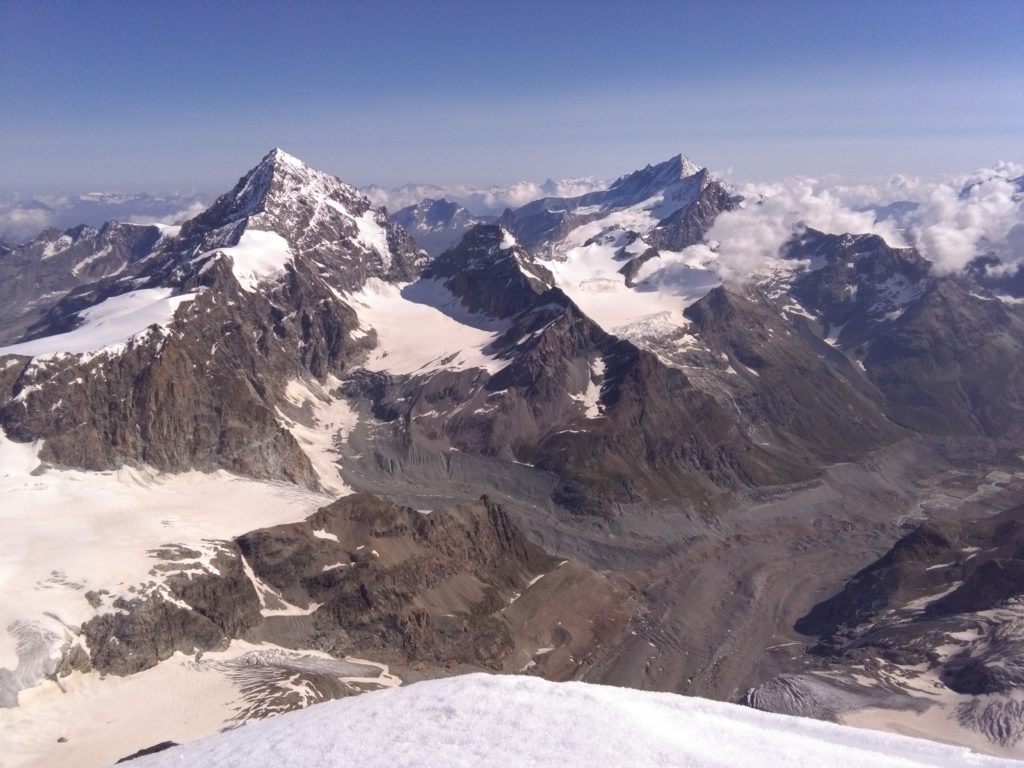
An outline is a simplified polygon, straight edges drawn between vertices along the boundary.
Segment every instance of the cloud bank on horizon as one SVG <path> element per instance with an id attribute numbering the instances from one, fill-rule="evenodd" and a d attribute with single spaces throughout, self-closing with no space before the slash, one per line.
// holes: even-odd
<path id="1" fill-rule="evenodd" d="M 708 245 L 694 245 L 672 261 L 687 265 L 698 261 L 710 262 L 723 280 L 741 282 L 777 257 L 782 246 L 804 226 L 829 233 L 877 234 L 893 247 L 914 247 L 942 273 L 958 272 L 979 256 L 994 252 L 1004 264 L 996 269 L 1014 270 L 1024 264 L 1024 165 L 1002 162 L 963 177 L 934 181 L 899 175 L 881 184 L 844 185 L 839 179 L 825 182 L 798 176 L 771 184 L 746 184 L 737 191 L 746 199 L 742 207 L 719 215 L 707 236 Z"/>

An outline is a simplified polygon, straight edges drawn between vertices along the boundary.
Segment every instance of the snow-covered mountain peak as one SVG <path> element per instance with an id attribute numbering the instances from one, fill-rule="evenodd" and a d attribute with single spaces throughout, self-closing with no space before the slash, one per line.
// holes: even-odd
<path id="1" fill-rule="evenodd" d="M 357 215 L 371 207 L 369 200 L 354 188 L 333 175 L 315 169 L 279 148 L 275 148 L 265 155 L 257 166 L 242 178 L 233 190 L 224 196 L 235 201 L 234 212 L 243 217 L 266 211 L 272 212 L 295 205 L 302 197 L 313 203 L 335 203 L 333 207 L 342 206 L 354 208 Z"/>
<path id="2" fill-rule="evenodd" d="M 554 279 L 550 271 L 536 261 L 519 243 L 510 231 L 497 224 L 479 224 L 468 231 L 458 246 L 450 249 L 434 260 L 424 273 L 424 277 L 439 281 L 472 312 L 484 314 L 492 318 L 505 318 L 531 304 L 535 297 L 554 287 Z"/>
<path id="3" fill-rule="evenodd" d="M 403 208 L 392 214 L 392 219 L 402 225 L 428 253 L 435 257 L 458 244 L 464 234 L 475 225 L 484 222 L 488 218 L 474 216 L 464 207 L 455 201 L 443 198 L 426 198 L 414 205 Z"/>
<path id="4" fill-rule="evenodd" d="M 386 279 L 410 279 L 416 270 L 414 263 L 421 255 L 406 234 L 354 187 L 330 174 L 316 169 L 276 147 L 205 211 L 182 226 L 181 236 L 191 260 L 233 249 L 233 271 L 248 288 L 265 279 L 282 276 L 285 264 L 297 258 L 308 262 L 323 274 L 330 274 L 332 286 L 348 290 L 360 287 L 370 275 Z M 254 272 L 239 267 L 239 259 L 258 265 Z"/>
<path id="5" fill-rule="evenodd" d="M 433 264 L 433 271 L 453 274 L 458 271 L 491 269 L 504 262 L 511 262 L 524 267 L 534 266 L 534 261 L 518 242 L 512 233 L 504 227 L 497 224 L 477 224 L 466 233 L 458 246 L 450 249 L 436 259 Z"/>
<path id="6" fill-rule="evenodd" d="M 620 764 L 637 766 L 684 765 L 700 768 L 723 766 L 753 767 L 834 765 L 855 768 L 938 766 L 1011 766 L 1011 761 L 974 754 L 964 748 L 747 709 L 739 705 L 668 694 L 575 682 L 553 683 L 526 676 L 469 675 L 452 677 L 323 704 L 230 731 L 137 760 L 140 768 L 165 768 L 182 765 L 309 768 L 349 763 L 372 767 L 398 765 L 483 765 L 584 766 Z"/>
<path id="7" fill-rule="evenodd" d="M 265 157 L 273 162 L 287 165 L 301 169 L 310 169 L 308 165 L 299 159 L 279 147 L 274 147 Z"/>
<path id="8" fill-rule="evenodd" d="M 649 164 L 642 169 L 633 172 L 620 177 L 610 185 L 609 190 L 621 189 L 640 190 L 649 190 L 653 193 L 683 179 L 695 176 L 706 169 L 692 161 L 681 153 L 665 161 L 654 165 Z"/>

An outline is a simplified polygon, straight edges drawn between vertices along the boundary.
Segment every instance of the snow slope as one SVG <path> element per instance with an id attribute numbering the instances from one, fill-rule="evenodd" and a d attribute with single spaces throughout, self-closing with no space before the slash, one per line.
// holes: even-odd
<path id="1" fill-rule="evenodd" d="M 259 283 L 279 277 L 284 274 L 286 265 L 292 258 L 288 243 L 285 238 L 275 232 L 252 229 L 246 229 L 236 245 L 218 249 L 219 252 L 227 254 L 232 257 L 232 271 L 244 291 L 253 292 Z"/>
<path id="2" fill-rule="evenodd" d="M 403 766 L 556 766 L 563 768 L 606 766 L 687 766 L 691 768 L 766 768 L 772 766 L 819 768 L 878 768 L 1012 766 L 1016 763 L 922 740 L 862 730 L 806 719 L 760 712 L 737 705 L 675 695 L 576 683 L 550 683 L 537 678 L 477 674 L 432 681 L 333 702 L 259 722 L 136 761 L 137 768 L 168 768 L 172 766 L 311 768 L 357 764 L 363 768 Z"/>
<path id="3" fill-rule="evenodd" d="M 14 354 L 32 356 L 91 353 L 106 349 L 110 350 L 138 335 L 154 324 L 163 327 L 169 324 L 181 303 L 193 300 L 195 294 L 172 295 L 172 290 L 168 288 L 153 288 L 138 290 L 112 297 L 80 312 L 81 325 L 71 331 L 0 348 L 0 355 Z"/>
<path id="4" fill-rule="evenodd" d="M 508 363 L 487 354 L 484 349 L 499 337 L 503 325 L 493 322 L 486 329 L 464 322 L 468 315 L 455 298 L 442 287 L 430 281 L 422 281 L 414 286 L 389 284 L 377 279 L 370 279 L 362 290 L 348 297 L 343 297 L 358 314 L 363 329 L 371 328 L 377 332 L 377 346 L 363 365 L 369 370 L 389 372 L 393 374 L 420 374 L 442 369 L 483 368 L 493 373 Z"/>

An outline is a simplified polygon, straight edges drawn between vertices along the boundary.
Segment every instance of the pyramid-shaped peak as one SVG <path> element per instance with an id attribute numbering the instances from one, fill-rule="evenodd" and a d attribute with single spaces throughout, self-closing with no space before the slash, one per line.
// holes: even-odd
<path id="1" fill-rule="evenodd" d="M 274 148 L 263 157 L 260 162 L 250 173 L 268 179 L 276 177 L 298 178 L 303 179 L 313 177 L 322 177 L 326 179 L 336 179 L 333 175 L 317 170 L 300 159 L 280 148 Z"/>
<path id="2" fill-rule="evenodd" d="M 656 180 L 663 183 L 668 183 L 692 176 L 704 170 L 702 166 L 695 163 L 687 157 L 680 153 L 662 162 L 653 165 L 649 164 L 642 169 L 638 170 L 619 178 L 612 186 L 619 185 L 628 181 L 635 181 L 640 179 L 651 180 Z"/>
<path id="3" fill-rule="evenodd" d="M 352 204 L 361 209 L 369 207 L 370 203 L 353 187 L 333 175 L 316 169 L 280 148 L 274 148 L 263 157 L 259 164 L 252 168 L 226 196 L 225 200 L 233 211 L 233 218 L 239 215 L 250 215 L 259 211 L 291 205 L 297 200 L 306 199 L 312 202 L 328 199 L 347 206 Z"/>
<path id="4" fill-rule="evenodd" d="M 609 187 L 609 191 L 619 197 L 625 197 L 631 200 L 640 200 L 676 185 L 680 182 L 706 173 L 706 169 L 698 165 L 682 154 L 677 155 L 656 165 L 648 165 L 641 169 L 620 177 Z"/>
<path id="5" fill-rule="evenodd" d="M 286 237 L 299 237 L 304 227 L 298 223 L 318 212 L 330 218 L 339 217 L 360 217 L 372 208 L 372 203 L 355 188 L 331 174 L 317 170 L 280 148 L 274 148 L 243 176 L 231 190 L 222 195 L 205 211 L 193 220 L 195 227 L 204 231 L 223 227 L 243 219 L 262 214 L 269 219 L 260 223 L 260 227 L 273 229 Z"/>
<path id="6" fill-rule="evenodd" d="M 663 164 L 672 168 L 673 170 L 678 169 L 678 178 L 685 178 L 696 174 L 703 170 L 703 167 L 695 163 L 682 153 L 678 153 Z"/>

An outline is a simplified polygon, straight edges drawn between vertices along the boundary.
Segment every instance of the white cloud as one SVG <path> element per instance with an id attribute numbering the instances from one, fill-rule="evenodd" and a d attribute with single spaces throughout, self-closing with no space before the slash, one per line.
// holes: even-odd
<path id="1" fill-rule="evenodd" d="M 854 211 L 829 189 L 823 188 L 815 179 L 795 178 L 771 185 L 748 185 L 739 191 L 746 198 L 742 208 L 719 215 L 707 235 L 707 241 L 717 243 L 714 268 L 724 280 L 742 282 L 777 257 L 781 247 L 803 226 L 831 233 L 872 233 L 880 235 L 894 246 L 904 245 L 902 237 L 890 222 L 877 222 L 872 211 Z M 684 258 L 688 260 L 699 254 L 689 249 Z"/>
<path id="2" fill-rule="evenodd" d="M 52 226 L 54 219 L 54 212 L 46 208 L 23 207 L 16 204 L 0 206 L 0 237 L 12 243 L 19 243 L 31 238 L 47 227 Z"/>
<path id="3" fill-rule="evenodd" d="M 1009 179 L 1024 174 L 1024 166 L 1004 162 L 968 175 L 933 181 L 900 174 L 881 181 L 850 183 L 835 177 L 824 181 L 808 178 L 791 178 L 775 184 L 749 184 L 738 190 L 746 198 L 742 208 L 719 216 L 705 238 L 713 245 L 714 255 L 704 245 L 691 247 L 676 259 L 668 255 L 663 268 L 706 262 L 725 280 L 741 282 L 768 266 L 778 255 L 780 248 L 802 225 L 829 233 L 877 233 L 894 247 L 912 245 L 943 274 L 961 270 L 976 256 L 993 251 L 1007 262 L 1024 263 L 1024 195 Z M 877 220 L 874 208 L 901 201 L 917 202 L 917 208 L 904 214 L 901 221 Z"/>
<path id="4" fill-rule="evenodd" d="M 990 169 L 973 175 L 972 183 L 962 195 L 961 189 L 950 185 L 938 185 L 910 217 L 909 222 L 914 242 L 924 257 L 933 261 L 938 271 L 947 273 L 961 270 L 974 258 L 989 248 L 1011 258 L 1019 258 L 1019 253 L 1014 254 L 1012 232 L 1015 227 L 1024 224 L 1024 197 L 1009 180 Z"/>
<path id="5" fill-rule="evenodd" d="M 528 181 L 517 182 L 506 186 L 495 185 L 486 187 L 458 184 L 444 186 L 424 184 L 411 184 L 391 189 L 378 186 L 365 187 L 360 190 L 376 205 L 386 207 L 392 212 L 427 199 L 444 198 L 455 201 L 475 215 L 500 215 L 507 207 L 516 208 L 541 197 L 573 197 L 607 187 L 607 183 L 590 177 L 546 182 L 542 184 Z"/>

